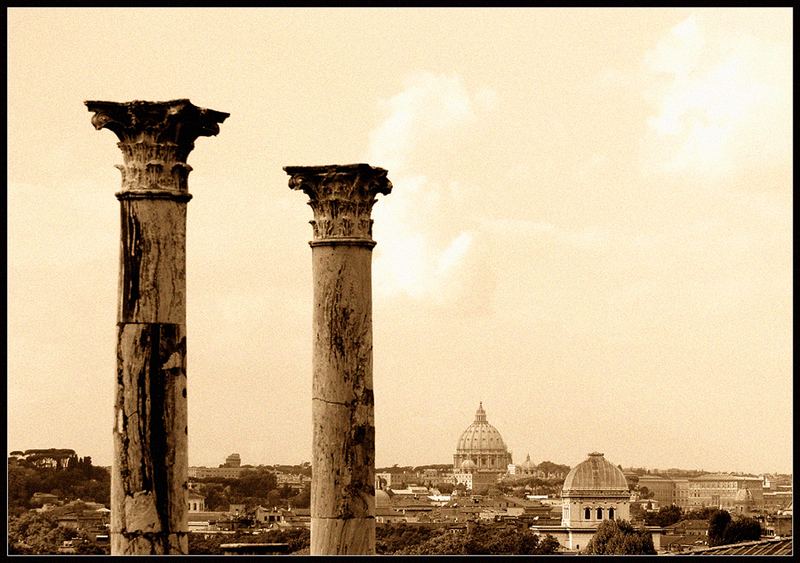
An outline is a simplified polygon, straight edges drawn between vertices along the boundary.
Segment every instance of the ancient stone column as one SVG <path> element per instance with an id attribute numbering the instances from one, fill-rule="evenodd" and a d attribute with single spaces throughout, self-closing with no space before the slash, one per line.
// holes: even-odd
<path id="1" fill-rule="evenodd" d="M 86 102 L 96 129 L 108 128 L 117 135 L 123 156 L 122 189 L 116 195 L 121 204 L 121 234 L 117 329 L 117 366 L 113 437 L 114 449 L 111 478 L 111 551 L 112 555 L 188 554 L 188 476 L 186 367 L 185 256 L 186 210 L 189 199 L 187 177 L 192 168 L 185 162 L 198 136 L 217 135 L 220 124 L 229 114 L 196 107 L 186 99 L 165 102 Z"/>
<path id="2" fill-rule="evenodd" d="M 290 175 L 289 186 L 307 193 L 314 213 L 312 251 L 314 298 L 313 323 L 313 436 L 311 502 L 311 554 L 375 554 L 374 411 L 372 372 L 371 255 L 375 243 L 371 235 L 371 209 L 379 193 L 388 194 L 392 188 L 386 170 L 363 164 L 283 168 Z"/>

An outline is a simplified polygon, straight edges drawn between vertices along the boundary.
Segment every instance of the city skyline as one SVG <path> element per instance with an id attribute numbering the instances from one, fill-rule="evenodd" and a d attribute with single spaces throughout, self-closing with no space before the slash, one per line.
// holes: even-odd
<path id="1" fill-rule="evenodd" d="M 374 206 L 373 305 L 376 466 L 447 462 L 480 401 L 518 463 L 527 456 L 573 466 L 597 449 L 617 465 L 763 473 L 792 473 L 792 10 L 788 9 L 10 9 L 8 14 L 8 450 L 66 446 L 110 466 L 119 236 L 119 154 L 113 134 L 92 128 L 83 100 L 166 100 L 178 98 L 230 114 L 216 138 L 198 138 L 190 163 L 187 241 L 187 287 L 189 464 L 215 466 L 231 451 L 248 460 L 300 463 L 311 459 L 311 209 L 288 188 L 283 166 L 362 162 L 387 169 L 394 191 Z"/>

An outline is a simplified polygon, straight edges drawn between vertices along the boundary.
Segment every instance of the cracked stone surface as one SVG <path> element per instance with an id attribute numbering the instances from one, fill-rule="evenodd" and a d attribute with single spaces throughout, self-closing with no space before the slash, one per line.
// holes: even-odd
<path id="1" fill-rule="evenodd" d="M 187 180 L 191 167 L 185 162 L 199 136 L 216 135 L 228 114 L 194 106 L 186 99 L 164 102 L 137 101 L 122 103 L 99 101 L 86 102 L 96 129 L 110 129 L 118 138 L 123 158 L 121 191 L 116 194 L 121 207 L 121 234 L 117 321 L 117 365 L 113 430 L 114 452 L 111 476 L 111 555 L 188 554 L 188 448 L 186 358 L 186 280 L 185 275 L 186 207 L 190 197 Z"/>
<path id="2" fill-rule="evenodd" d="M 314 288 L 312 412 L 313 434 L 311 505 L 311 555 L 375 554 L 375 438 L 372 363 L 371 251 L 375 243 L 371 237 L 371 210 L 377 194 L 388 194 L 392 188 L 384 170 L 363 164 L 341 166 L 287 167 L 290 187 L 308 194 L 313 212 L 312 270 Z"/>

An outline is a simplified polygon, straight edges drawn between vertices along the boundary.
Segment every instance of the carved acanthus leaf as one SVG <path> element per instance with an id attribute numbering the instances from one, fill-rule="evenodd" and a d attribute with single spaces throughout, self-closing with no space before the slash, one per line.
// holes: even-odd
<path id="1" fill-rule="evenodd" d="M 296 166 L 283 168 L 290 175 L 289 188 L 296 190 L 301 190 L 309 196 L 309 203 L 314 213 L 314 219 L 311 223 L 314 231 L 314 240 L 320 240 L 342 238 L 360 238 L 371 240 L 371 210 L 376 200 L 377 194 L 389 194 L 393 184 L 387 179 L 387 170 L 363 164 L 300 167 Z"/>
<path id="2" fill-rule="evenodd" d="M 85 101 L 88 110 L 94 112 L 92 123 L 96 129 L 108 129 L 114 132 L 120 140 L 118 144 L 123 154 L 124 165 L 118 166 L 122 173 L 122 191 L 147 190 L 177 192 L 187 192 L 187 177 L 192 168 L 185 162 L 198 137 L 219 134 L 219 124 L 227 118 L 230 114 L 195 106 L 186 98 L 164 102 L 131 101 L 123 103 L 103 101 Z"/>

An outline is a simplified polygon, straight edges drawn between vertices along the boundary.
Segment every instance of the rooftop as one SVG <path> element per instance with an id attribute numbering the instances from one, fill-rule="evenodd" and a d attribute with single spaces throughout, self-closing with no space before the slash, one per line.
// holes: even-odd
<path id="1" fill-rule="evenodd" d="M 792 538 L 788 537 L 747 542 L 704 548 L 695 549 L 685 553 L 688 555 L 734 555 L 781 556 L 792 555 Z"/>

